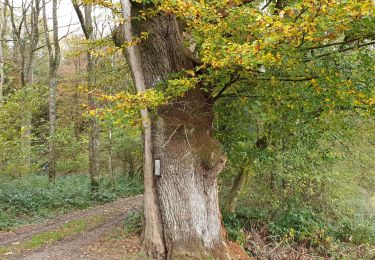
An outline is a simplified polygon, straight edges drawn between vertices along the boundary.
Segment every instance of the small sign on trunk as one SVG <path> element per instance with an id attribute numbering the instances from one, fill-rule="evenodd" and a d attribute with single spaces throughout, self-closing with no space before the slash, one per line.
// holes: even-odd
<path id="1" fill-rule="evenodd" d="M 161 175 L 160 168 L 160 159 L 155 159 L 154 170 L 154 172 L 155 176 L 159 176 Z"/>

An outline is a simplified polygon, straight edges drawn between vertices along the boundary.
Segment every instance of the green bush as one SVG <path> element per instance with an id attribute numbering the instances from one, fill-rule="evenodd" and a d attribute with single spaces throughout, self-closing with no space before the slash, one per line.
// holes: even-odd
<path id="1" fill-rule="evenodd" d="M 343 220 L 331 230 L 332 234 L 338 239 L 344 242 L 349 242 L 358 245 L 375 243 L 375 228 L 373 224 L 375 220 L 373 219 L 365 219 L 358 217 L 355 222 L 351 219 L 345 219 Z"/>
<path id="2" fill-rule="evenodd" d="M 124 228 L 126 232 L 130 233 L 141 234 L 142 229 L 143 211 L 131 211 L 133 212 L 128 213 L 123 222 Z"/>
<path id="3" fill-rule="evenodd" d="M 300 242 L 307 244 L 311 246 L 316 246 L 321 245 L 330 240 L 330 239 L 327 233 L 327 226 L 324 221 L 317 216 L 314 212 L 309 209 L 301 207 L 290 207 L 285 211 L 279 213 L 275 219 L 270 222 L 269 229 L 270 233 L 274 236 L 291 241 Z"/>
<path id="4" fill-rule="evenodd" d="M 257 225 L 264 225 L 266 222 L 266 212 L 259 209 L 247 207 L 239 207 L 235 213 L 231 213 L 225 212 L 223 214 L 223 221 L 228 234 L 228 238 L 233 241 L 235 241 L 240 244 L 244 244 L 246 239 L 244 230 L 246 229 L 248 230 Z"/>
<path id="5" fill-rule="evenodd" d="M 57 177 L 55 185 L 48 183 L 46 176 L 34 174 L 0 184 L 0 230 L 26 223 L 34 222 L 40 219 L 53 216 L 57 214 L 62 213 L 76 209 L 83 209 L 98 204 L 115 200 L 117 198 L 133 195 L 141 193 L 143 189 L 140 179 L 132 178 L 128 178 L 120 175 L 117 179 L 117 189 L 109 188 L 109 177 L 102 177 L 97 194 L 94 197 L 90 192 L 90 178 L 86 175 L 74 175 Z"/>
<path id="6" fill-rule="evenodd" d="M 237 242 L 241 244 L 245 243 L 245 233 L 252 230 L 254 231 L 267 227 L 269 235 L 277 240 L 283 240 L 287 242 L 295 242 L 304 244 L 310 246 L 327 246 L 331 240 L 329 229 L 330 226 L 312 211 L 306 208 L 296 206 L 292 207 L 285 210 L 280 210 L 273 214 L 263 209 L 247 207 L 239 207 L 235 213 L 223 213 L 223 220 L 227 230 L 229 239 Z"/>
<path id="7" fill-rule="evenodd" d="M 56 168 L 57 172 L 67 173 L 72 172 L 81 172 L 86 170 L 88 166 L 88 156 L 87 151 L 88 143 L 87 136 L 83 134 L 78 136 L 75 133 L 75 129 L 73 124 L 68 126 L 59 128 L 57 130 L 55 140 L 56 138 L 57 155 L 58 153 Z"/>
<path id="8" fill-rule="evenodd" d="M 224 214 L 223 215 L 223 221 L 228 234 L 228 238 L 233 241 L 237 241 L 240 240 L 241 236 L 241 231 L 244 223 L 243 223 L 242 219 L 236 217 L 238 216 L 234 213 L 226 213 Z"/>
<path id="9" fill-rule="evenodd" d="M 0 212 L 0 230 L 3 230 L 14 225 L 14 218 L 13 218 L 8 214 L 5 212 Z"/>

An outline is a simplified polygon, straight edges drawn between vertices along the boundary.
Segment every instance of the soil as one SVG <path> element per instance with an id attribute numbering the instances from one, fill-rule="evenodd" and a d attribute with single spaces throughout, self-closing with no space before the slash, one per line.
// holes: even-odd
<path id="1" fill-rule="evenodd" d="M 9 246 L 21 243 L 28 240 L 33 235 L 47 231 L 55 230 L 62 225 L 73 220 L 90 217 L 96 215 L 105 216 L 106 220 L 96 227 L 70 237 L 46 245 L 39 249 L 23 251 L 16 255 L 11 252 L 4 255 L 0 255 L 0 259 L 17 259 L 40 260 L 47 259 L 62 260 L 85 259 L 148 259 L 141 253 L 140 243 L 140 239 L 138 235 L 126 233 L 123 228 L 123 221 L 127 214 L 133 211 L 141 209 L 143 201 L 142 195 L 121 199 L 114 202 L 83 210 L 70 213 L 42 223 L 34 225 L 30 225 L 7 232 L 0 232 L 0 246 Z"/>

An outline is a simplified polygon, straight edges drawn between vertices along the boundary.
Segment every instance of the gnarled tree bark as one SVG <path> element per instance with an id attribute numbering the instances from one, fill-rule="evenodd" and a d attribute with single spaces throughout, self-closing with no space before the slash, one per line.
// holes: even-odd
<path id="1" fill-rule="evenodd" d="M 180 259 L 200 259 L 212 257 L 216 259 L 240 259 L 227 247 L 225 230 L 222 225 L 218 201 L 217 177 L 224 166 L 226 158 L 222 153 L 219 143 L 212 137 L 213 105 L 202 90 L 197 87 L 187 92 L 184 96 L 165 106 L 158 109 L 156 118 L 152 118 L 150 126 L 144 125 L 145 152 L 145 210 L 144 247 L 147 253 L 155 258 Z M 132 35 L 139 36 L 141 32 L 149 32 L 148 39 L 135 46 L 127 47 L 126 51 L 128 59 L 138 91 L 142 91 L 146 88 L 151 88 L 161 81 L 168 79 L 171 73 L 194 68 L 194 61 L 187 53 L 183 45 L 177 21 L 173 15 L 165 14 L 159 14 L 146 20 L 130 19 L 130 11 L 131 5 L 129 0 L 121 0 L 124 16 L 124 26 L 117 31 L 116 39 L 118 43 L 132 41 Z M 161 177 L 154 175 L 152 170 L 153 162 L 157 158 L 161 163 Z M 141 6 L 133 3 L 132 17 L 136 16 Z M 142 115 L 144 124 L 149 120 L 143 110 Z"/>
<path id="2" fill-rule="evenodd" d="M 144 223 L 143 244 L 146 251 L 149 255 L 155 258 L 163 258 L 165 255 L 165 247 L 162 232 L 162 225 L 160 213 L 157 200 L 157 196 L 156 185 L 153 173 L 152 135 L 149 115 L 147 109 L 143 109 L 141 112 L 143 125 L 144 147 L 144 218 Z M 138 47 L 130 45 L 126 50 L 127 56 L 136 88 L 138 92 L 143 92 L 146 88 L 145 75 L 141 63 L 140 53 Z M 130 23 L 131 17 L 131 5 L 129 0 L 122 0 L 121 3 L 125 22 L 122 29 L 123 37 L 122 42 L 132 42 L 132 24 Z"/>

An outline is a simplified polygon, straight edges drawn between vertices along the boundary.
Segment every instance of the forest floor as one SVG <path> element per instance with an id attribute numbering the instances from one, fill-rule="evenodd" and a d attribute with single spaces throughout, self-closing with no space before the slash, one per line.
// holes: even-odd
<path id="1" fill-rule="evenodd" d="M 83 259 L 131 259 L 138 260 L 147 258 L 142 253 L 140 247 L 140 240 L 139 236 L 125 232 L 123 226 L 124 218 L 129 214 L 138 210 L 142 207 L 142 195 L 121 199 L 111 203 L 67 214 L 47 221 L 39 224 L 31 225 L 5 232 L 0 232 L 0 259 L 33 259 L 37 260 L 48 259 L 60 260 Z"/>
<path id="2" fill-rule="evenodd" d="M 113 202 L 63 215 L 40 223 L 13 229 L 9 231 L 0 231 L 0 260 L 12 260 L 16 259 L 31 260 L 70 260 L 83 259 L 93 260 L 112 259 L 143 260 L 148 259 L 141 250 L 140 243 L 140 237 L 134 232 L 127 232 L 125 219 L 130 218 L 141 210 L 143 202 L 142 195 L 119 199 Z M 245 235 L 249 238 L 244 246 L 253 255 L 254 259 L 288 260 L 293 259 L 299 260 L 326 259 L 336 259 L 336 257 L 321 257 L 312 255 L 309 249 L 302 246 L 283 246 L 279 243 L 269 241 L 267 232 L 259 230 Z M 371 257 L 362 257 L 367 249 L 362 245 L 357 247 L 338 252 L 339 259 L 375 259 Z"/>

